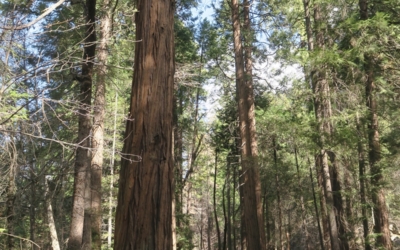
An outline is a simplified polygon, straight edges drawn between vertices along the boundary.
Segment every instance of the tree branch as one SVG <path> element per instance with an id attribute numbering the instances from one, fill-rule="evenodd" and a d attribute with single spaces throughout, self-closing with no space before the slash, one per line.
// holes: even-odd
<path id="1" fill-rule="evenodd" d="M 67 0 L 60 0 L 60 1 L 56 3 L 50 7 L 46 9 L 45 10 L 41 15 L 34 20 L 26 24 L 19 26 L 13 26 L 1 27 L 1 29 L 8 30 L 21 30 L 29 27 L 37 23 L 38 22 L 53 11 L 54 10 L 66 1 Z"/>

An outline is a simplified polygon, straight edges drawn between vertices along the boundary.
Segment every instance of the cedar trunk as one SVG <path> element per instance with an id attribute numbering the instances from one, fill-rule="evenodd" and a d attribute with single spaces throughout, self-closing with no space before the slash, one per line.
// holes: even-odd
<path id="1" fill-rule="evenodd" d="M 136 29 L 135 58 L 134 75 L 132 87 L 130 111 L 126 126 L 125 140 L 122 160 L 116 217 L 114 249 L 123 250 L 172 250 L 172 209 L 173 187 L 172 130 L 174 59 L 174 39 L 173 35 L 174 1 L 138 0 L 137 5 L 138 12 L 135 17 Z"/>
<path id="2" fill-rule="evenodd" d="M 235 59 L 236 77 L 236 96 L 238 104 L 241 144 L 241 162 L 243 173 L 243 198 L 244 220 L 247 237 L 247 249 L 258 249 L 262 250 L 266 248 L 265 239 L 264 226 L 262 213 L 261 194 L 261 187 L 257 157 L 258 157 L 255 121 L 254 103 L 252 77 L 251 72 L 245 72 L 245 65 L 241 39 L 241 32 L 239 4 L 237 0 L 231 0 L 232 22 Z M 246 54 L 246 65 L 251 67 L 251 55 Z M 249 8 L 249 3 L 244 1 L 245 8 Z"/>
<path id="3" fill-rule="evenodd" d="M 79 117 L 78 140 L 79 146 L 76 151 L 74 174 L 74 185 L 73 204 L 71 220 L 70 235 L 68 242 L 68 249 L 70 250 L 81 249 L 81 245 L 83 240 L 83 235 L 85 198 L 85 188 L 87 188 L 85 184 L 86 174 L 89 170 L 90 162 L 91 161 L 89 151 L 90 141 L 89 139 L 91 127 L 90 111 L 92 92 L 93 62 L 96 47 L 95 20 L 96 0 L 86 0 L 87 13 L 86 13 L 86 22 L 85 43 L 82 67 L 82 75 L 80 78 L 79 113 Z"/>

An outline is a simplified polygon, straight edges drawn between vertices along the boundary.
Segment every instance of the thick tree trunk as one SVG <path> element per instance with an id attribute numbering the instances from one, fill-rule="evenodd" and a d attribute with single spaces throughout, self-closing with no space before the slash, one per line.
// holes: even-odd
<path id="1" fill-rule="evenodd" d="M 174 57 L 174 1 L 160 1 L 138 0 L 137 5 L 138 11 L 135 16 L 136 30 L 135 56 L 134 75 L 131 98 L 130 114 L 127 121 L 120 179 L 116 217 L 114 249 L 123 250 L 172 250 L 172 213 L 173 185 L 172 133 L 173 113 Z"/>
<path id="2" fill-rule="evenodd" d="M 336 160 L 336 156 L 332 151 L 327 151 L 328 156 L 331 163 L 330 169 L 330 173 L 332 186 L 333 195 L 335 210 L 336 218 L 336 222 L 338 229 L 340 241 L 339 240 L 340 245 L 340 249 L 346 250 L 350 249 L 349 248 L 348 240 L 346 235 L 347 233 L 347 225 L 346 221 L 347 221 L 342 197 L 341 192 L 341 184 L 339 178 L 339 169 Z"/>
<path id="3" fill-rule="evenodd" d="M 73 204 L 71 220 L 70 235 L 68 242 L 68 250 L 73 250 L 80 249 L 83 242 L 83 232 L 85 208 L 85 188 L 89 188 L 85 184 L 87 173 L 90 169 L 90 164 L 91 160 L 89 151 L 90 143 L 91 120 L 89 115 L 91 107 L 93 67 L 93 62 L 95 54 L 96 44 L 95 45 L 96 37 L 95 30 L 96 0 L 86 0 L 86 27 L 84 52 L 82 66 L 82 73 L 80 81 L 79 110 L 78 108 L 79 116 L 78 141 L 79 146 L 76 150 L 75 167 L 74 172 L 74 185 Z"/>
<path id="4" fill-rule="evenodd" d="M 239 114 L 240 134 L 242 146 L 241 147 L 241 161 L 243 173 L 243 204 L 247 237 L 247 248 L 265 250 L 265 238 L 261 199 L 261 186 L 259 174 L 257 144 L 255 123 L 254 102 L 252 80 L 251 72 L 245 73 L 245 66 L 241 38 L 241 32 L 239 12 L 239 4 L 237 0 L 231 0 L 232 22 L 235 57 L 236 77 L 236 90 Z M 246 64 L 251 66 L 251 59 L 247 58 L 250 60 Z"/>
<path id="5" fill-rule="evenodd" d="M 364 55 L 365 60 L 364 63 L 365 85 L 366 95 L 366 105 L 368 109 L 368 134 L 369 156 L 369 160 L 371 175 L 371 191 L 372 201 L 374 205 L 373 209 L 375 225 L 374 226 L 374 231 L 377 235 L 376 242 L 377 247 L 382 247 L 386 249 L 392 249 L 392 243 L 390 237 L 388 215 L 388 211 L 383 190 L 384 182 L 382 171 L 382 167 L 379 162 L 381 158 L 380 138 L 378 126 L 378 118 L 377 109 L 378 111 L 376 96 L 377 88 L 374 80 L 375 76 L 376 66 L 374 62 L 373 55 Z M 359 0 L 360 14 L 361 20 L 366 20 L 369 18 L 368 11 L 368 0 Z"/>

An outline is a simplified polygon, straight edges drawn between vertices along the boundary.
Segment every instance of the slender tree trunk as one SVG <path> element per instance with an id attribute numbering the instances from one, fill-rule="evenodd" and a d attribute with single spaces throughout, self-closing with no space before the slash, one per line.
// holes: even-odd
<path id="1" fill-rule="evenodd" d="M 81 249 L 84 250 L 89 250 L 91 249 L 92 237 L 91 233 L 92 219 L 91 202 L 92 198 L 91 193 L 91 169 L 89 164 L 88 169 L 88 171 L 87 169 L 85 178 L 84 205 L 84 219 L 82 245 Z"/>
<path id="2" fill-rule="evenodd" d="M 216 151 L 215 156 L 214 171 L 214 175 L 213 194 L 213 201 L 214 217 L 216 225 L 218 245 L 218 250 L 220 250 L 222 249 L 221 240 L 221 236 L 218 219 L 217 213 L 216 194 L 216 186 L 217 172 L 218 158 L 218 154 Z"/>
<path id="3" fill-rule="evenodd" d="M 228 184 L 228 179 L 229 178 L 225 177 L 225 182 L 222 191 L 222 206 L 224 221 L 223 239 L 222 244 L 222 248 L 220 249 L 226 249 L 227 247 L 227 227 L 228 221 L 226 205 L 225 197 L 227 182 Z"/>
<path id="4" fill-rule="evenodd" d="M 317 203 L 316 194 L 314 186 L 314 182 L 312 174 L 312 170 L 310 160 L 307 161 L 309 161 L 310 169 L 310 179 L 312 188 L 313 200 L 314 207 L 316 215 L 317 222 L 319 235 L 319 238 L 321 250 L 325 250 L 325 246 L 324 241 L 322 229 L 321 227 L 319 215 Z"/>
<path id="5" fill-rule="evenodd" d="M 10 140 L 7 144 L 7 149 L 9 156 L 10 161 L 9 162 L 8 184 L 6 190 L 7 195 L 6 204 L 7 231 L 7 243 L 6 245 L 9 250 L 15 250 L 14 231 L 14 224 L 15 214 L 14 208 L 16 196 L 17 187 L 16 186 L 15 179 L 17 172 L 17 159 L 18 159 L 17 155 L 18 153 L 14 143 L 14 140 L 12 136 L 10 136 Z"/>
<path id="6" fill-rule="evenodd" d="M 310 239 L 309 234 L 307 229 L 306 218 L 306 214 L 305 210 L 303 194 L 301 192 L 300 196 L 301 214 L 302 222 L 302 226 L 304 233 L 305 237 L 306 249 L 308 250 L 311 248 L 310 243 Z M 299 166 L 297 149 L 295 146 L 294 150 L 295 156 L 296 169 L 297 171 L 298 183 L 298 187 L 302 190 L 303 188 L 301 183 L 300 170 L 299 172 L 300 167 Z"/>
<path id="7" fill-rule="evenodd" d="M 102 9 L 103 10 L 100 25 L 100 33 L 101 37 L 99 45 L 97 75 L 96 90 L 94 100 L 94 110 L 92 140 L 91 144 L 93 149 L 92 153 L 91 168 L 91 228 L 92 248 L 97 250 L 101 249 L 102 242 L 101 241 L 102 211 L 101 207 L 102 191 L 102 187 L 101 183 L 102 177 L 104 140 L 104 123 L 106 100 L 105 101 L 106 87 L 107 64 L 108 54 L 108 45 L 111 35 L 112 17 L 110 0 L 103 0 Z"/>
<path id="8" fill-rule="evenodd" d="M 278 171 L 277 157 L 276 140 L 275 135 L 272 140 L 273 148 L 273 152 L 275 171 L 275 183 L 277 202 L 278 216 L 278 220 L 279 240 L 279 245 L 278 249 L 284 250 L 283 239 L 283 221 L 282 206 L 280 196 L 280 185 Z"/>
<path id="9" fill-rule="evenodd" d="M 137 7 L 138 11 L 135 16 L 136 30 L 135 56 L 134 77 L 132 86 L 130 114 L 127 120 L 120 179 L 116 217 L 114 249 L 123 250 L 172 250 L 172 226 L 173 173 L 172 144 L 174 70 L 174 1 L 159 1 L 137 0 Z"/>
<path id="10" fill-rule="evenodd" d="M 231 248 L 235 250 L 237 249 L 236 238 L 236 215 L 235 211 L 236 205 L 236 190 L 237 190 L 235 186 L 237 182 L 236 181 L 237 177 L 236 176 L 236 161 L 235 163 L 234 161 L 235 165 L 233 169 L 233 179 L 232 186 L 233 184 L 232 195 L 232 217 L 232 224 L 231 228 L 233 225 L 232 232 L 233 242 L 232 247 L 234 248 Z M 236 152 L 232 155 L 236 156 Z M 236 160 L 236 157 L 235 158 Z"/>
<path id="11" fill-rule="evenodd" d="M 392 249 L 392 243 L 390 237 L 388 214 L 383 188 L 384 184 L 384 180 L 382 172 L 382 167 L 380 164 L 381 156 L 380 139 L 378 121 L 378 106 L 376 98 L 377 87 L 375 81 L 375 74 L 378 66 L 376 66 L 372 55 L 365 54 L 364 66 L 366 98 L 366 105 L 368 109 L 368 134 L 369 156 L 369 160 L 371 175 L 371 191 L 372 201 L 374 205 L 373 209 L 375 225 L 374 226 L 374 231 L 377 235 L 376 242 L 377 247 L 382 247 L 386 249 Z M 368 10 L 368 0 L 359 0 L 360 14 L 361 21 L 369 19 Z"/>
<path id="12" fill-rule="evenodd" d="M 90 164 L 91 160 L 89 152 L 90 142 L 89 138 L 91 129 L 91 120 L 89 115 L 91 106 L 92 91 L 93 61 L 95 56 L 96 42 L 95 26 L 96 6 L 96 0 L 86 0 L 86 27 L 84 52 L 82 66 L 82 73 L 80 81 L 79 110 L 78 108 L 79 116 L 78 141 L 79 146 L 76 150 L 75 166 L 74 171 L 74 185 L 73 204 L 71 220 L 70 235 L 68 242 L 68 250 L 72 250 L 81 249 L 81 245 L 83 244 L 83 232 L 85 211 L 85 197 L 85 189 L 91 187 L 86 187 L 86 182 L 87 174 L 90 170 Z"/>
<path id="13" fill-rule="evenodd" d="M 112 220 L 113 216 L 114 198 L 113 200 L 114 179 L 114 174 L 115 154 L 117 126 L 117 115 L 118 99 L 118 95 L 116 92 L 115 97 L 114 118 L 113 139 L 112 148 L 112 152 L 110 166 L 110 177 L 109 194 L 108 215 L 108 231 L 107 242 L 108 248 L 110 248 L 111 250 L 112 244 L 112 233 L 113 225 Z"/>
<path id="14" fill-rule="evenodd" d="M 262 212 L 261 195 L 261 186 L 259 173 L 257 145 L 255 121 L 254 104 L 253 89 L 251 72 L 245 72 L 245 65 L 241 39 L 241 32 L 238 0 L 231 0 L 232 22 L 235 58 L 236 78 L 236 90 L 239 114 L 240 134 L 242 144 L 241 151 L 242 160 L 241 161 L 243 173 L 243 204 L 247 237 L 247 249 L 265 250 L 265 236 Z M 251 57 L 247 57 L 246 66 L 251 67 Z M 246 8 L 249 8 L 247 1 L 245 3 Z"/>
<path id="15" fill-rule="evenodd" d="M 182 130 L 178 121 L 178 117 L 182 114 L 182 110 L 183 102 L 182 97 L 178 86 L 178 90 L 174 97 L 174 110 L 173 114 L 174 128 L 174 168 L 175 200 L 175 210 L 176 220 L 176 226 L 178 229 L 181 225 L 180 215 L 184 214 L 183 213 L 183 184 L 182 177 L 183 173 L 182 172 L 183 146 L 182 137 L 183 139 Z"/>
<path id="16" fill-rule="evenodd" d="M 269 206 L 268 208 L 267 191 L 266 189 L 265 189 L 263 197 L 264 197 L 263 201 L 264 217 L 265 224 L 266 230 L 266 239 L 267 249 L 270 249 L 271 235 L 269 223 L 268 210 Z"/>
<path id="17" fill-rule="evenodd" d="M 227 217 L 226 221 L 227 235 L 227 240 L 226 245 L 228 250 L 232 250 L 232 225 L 231 220 L 232 216 L 231 209 L 231 186 L 232 180 L 230 174 L 231 176 L 231 170 L 232 166 L 230 160 L 231 159 L 227 159 L 227 165 L 226 176 L 227 184 L 226 182 L 227 188 L 226 194 L 227 202 Z M 228 157 L 230 156 L 229 154 Z"/>
<path id="18" fill-rule="evenodd" d="M 57 234 L 57 232 L 53 215 L 53 211 L 51 201 L 51 197 L 46 176 L 44 176 L 45 182 L 45 203 L 46 207 L 47 221 L 48 223 L 50 236 L 52 249 L 55 250 L 61 250 Z"/>
<path id="19" fill-rule="evenodd" d="M 372 250 L 372 248 L 368 238 L 369 232 L 369 228 L 367 207 L 366 188 L 365 182 L 367 181 L 366 174 L 365 152 L 364 145 L 361 138 L 364 138 L 364 133 L 363 133 L 361 124 L 359 120 L 358 114 L 357 113 L 356 122 L 357 129 L 358 135 L 358 160 L 359 172 L 360 194 L 361 205 L 362 219 L 363 228 L 364 244 L 365 250 Z"/>
<path id="20" fill-rule="evenodd" d="M 36 177 L 34 173 L 36 172 L 35 165 L 35 163 L 32 164 L 32 168 L 30 171 L 31 189 L 30 206 L 29 210 L 30 218 L 30 240 L 35 243 L 36 219 L 36 206 L 37 202 L 36 187 L 37 183 L 36 181 Z M 32 245 L 32 250 L 36 250 L 38 249 L 36 245 Z"/>

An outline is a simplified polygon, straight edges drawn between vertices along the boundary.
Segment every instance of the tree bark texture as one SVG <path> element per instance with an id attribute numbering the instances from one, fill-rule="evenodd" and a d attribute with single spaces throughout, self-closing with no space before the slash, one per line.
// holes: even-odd
<path id="1" fill-rule="evenodd" d="M 106 87 L 107 62 L 108 56 L 108 43 L 111 37 L 111 27 L 112 23 L 111 18 L 111 8 L 109 0 L 104 0 L 102 4 L 103 8 L 103 11 L 100 24 L 100 33 L 101 37 L 98 49 L 98 61 L 96 89 L 94 100 L 94 110 L 92 138 L 92 147 L 91 176 L 91 228 L 92 248 L 99 250 L 101 249 L 101 224 L 102 226 L 101 207 L 102 188 L 101 184 L 103 163 L 104 133 L 104 122 L 106 99 L 105 101 Z"/>
<path id="2" fill-rule="evenodd" d="M 258 157 L 255 121 L 253 89 L 251 72 L 245 72 L 244 52 L 242 48 L 239 4 L 237 0 L 231 0 L 232 22 L 236 75 L 236 92 L 238 105 L 241 143 L 241 162 L 243 173 L 243 205 L 245 220 L 245 225 L 247 237 L 247 249 L 265 249 L 265 233 L 262 213 L 261 192 L 261 187 L 257 157 Z M 251 58 L 249 57 L 246 65 L 251 66 Z"/>
<path id="3" fill-rule="evenodd" d="M 67 249 L 72 250 L 81 249 L 81 245 L 83 240 L 83 233 L 85 206 L 85 187 L 86 189 L 85 181 L 87 173 L 90 169 L 90 150 L 89 152 L 90 142 L 91 120 L 89 115 L 90 113 L 92 93 L 93 61 L 95 56 L 96 42 L 95 26 L 96 4 L 96 0 L 86 0 L 86 26 L 84 46 L 84 52 L 82 66 L 82 75 L 80 81 L 79 109 L 78 110 L 79 114 L 78 143 L 79 145 L 76 151 L 74 171 L 74 185 L 73 204 L 71 220 L 70 235 Z"/>
<path id="4" fill-rule="evenodd" d="M 372 201 L 374 205 L 373 209 L 375 225 L 374 226 L 374 231 L 377 235 L 376 242 L 377 247 L 382 247 L 386 249 L 392 249 L 392 243 L 390 237 L 388 214 L 383 188 L 384 184 L 384 179 L 382 173 L 382 167 L 380 163 L 381 156 L 380 139 L 378 121 L 378 106 L 376 98 L 377 87 L 374 80 L 376 71 L 379 66 L 374 62 L 373 55 L 364 54 L 364 61 L 365 86 L 366 94 L 366 105 L 368 109 L 368 136 L 369 156 L 369 160 L 371 176 L 371 191 Z M 368 10 L 369 5 L 368 0 L 359 0 L 360 14 L 361 21 L 369 19 Z"/>
<path id="5" fill-rule="evenodd" d="M 135 58 L 134 74 L 131 97 L 130 113 L 127 122 L 122 160 L 116 217 L 114 249 L 125 250 L 172 250 L 172 210 L 173 188 L 172 127 L 174 68 L 174 33 L 173 29 L 174 19 L 174 0 L 137 0 L 138 12 L 135 17 L 136 29 Z"/>

